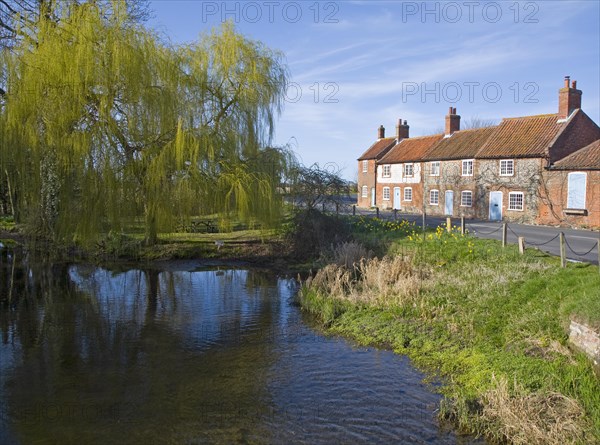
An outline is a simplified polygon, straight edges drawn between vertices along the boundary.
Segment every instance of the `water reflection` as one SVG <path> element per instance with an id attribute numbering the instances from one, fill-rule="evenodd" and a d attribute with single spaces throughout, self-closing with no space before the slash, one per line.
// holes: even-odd
<path id="1" fill-rule="evenodd" d="M 21 263 L 15 255 L 4 255 L 0 260 L 0 371 L 1 423 L 0 442 L 21 444 L 38 443 L 290 443 L 371 442 L 456 443 L 454 435 L 439 431 L 432 414 L 438 398 L 430 393 L 404 358 L 371 349 L 354 349 L 342 340 L 323 337 L 302 322 L 300 311 L 289 303 L 295 289 L 293 281 L 277 279 L 266 271 L 153 269 L 114 271 L 89 266 L 43 265 L 32 262 Z"/>

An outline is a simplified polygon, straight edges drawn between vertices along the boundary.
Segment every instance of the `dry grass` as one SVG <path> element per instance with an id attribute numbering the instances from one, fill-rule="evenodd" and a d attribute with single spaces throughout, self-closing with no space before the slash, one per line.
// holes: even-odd
<path id="1" fill-rule="evenodd" d="M 314 277 L 306 282 L 306 287 L 321 294 L 347 301 L 381 307 L 386 307 L 413 302 L 420 292 L 425 274 L 420 270 L 416 270 L 409 260 L 398 256 L 394 257 L 385 256 L 381 259 L 377 258 L 364 258 L 352 263 L 352 267 L 347 267 L 348 261 L 340 261 L 345 265 L 331 264 L 321 269 Z"/>
<path id="2" fill-rule="evenodd" d="M 494 387 L 483 395 L 483 407 L 482 418 L 483 422 L 493 425 L 488 431 L 495 431 L 497 435 L 491 439 L 501 443 L 509 442 L 515 445 L 551 445 L 584 444 L 590 443 L 585 433 L 588 429 L 584 417 L 584 411 L 576 400 L 555 392 L 540 393 L 542 392 L 527 393 L 515 383 L 512 395 L 507 380 L 494 378 Z"/>
<path id="3" fill-rule="evenodd" d="M 360 263 L 364 259 L 369 259 L 373 257 L 373 252 L 367 249 L 361 244 L 354 241 L 340 243 L 332 249 L 333 258 L 332 262 L 349 270 L 352 270 L 356 264 Z"/>

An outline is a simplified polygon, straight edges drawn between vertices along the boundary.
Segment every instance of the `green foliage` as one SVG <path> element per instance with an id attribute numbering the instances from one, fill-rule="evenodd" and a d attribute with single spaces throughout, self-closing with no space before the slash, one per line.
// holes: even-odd
<path id="1" fill-rule="evenodd" d="M 561 270 L 557 260 L 530 248 L 521 256 L 515 246 L 501 247 L 500 242 L 463 236 L 456 227 L 449 233 L 442 227 L 435 231 L 397 236 L 389 251 L 411 259 L 413 266 L 426 272 L 415 299 L 391 299 L 388 306 L 365 299 L 339 299 L 306 288 L 302 294 L 302 304 L 309 311 L 318 314 L 334 333 L 349 335 L 364 344 L 384 345 L 411 357 L 415 364 L 444 379 L 440 390 L 446 397 L 441 410 L 442 415 L 453 420 L 464 430 L 504 441 L 515 439 L 539 413 L 554 413 L 559 417 L 538 418 L 542 443 L 555 443 L 559 437 L 572 437 L 563 443 L 591 443 L 600 440 L 600 384 L 589 359 L 567 346 L 569 318 L 576 317 L 598 326 L 600 319 L 599 300 L 600 278 L 596 266 L 575 264 Z M 373 236 L 394 233 L 382 228 L 374 229 L 372 223 L 362 222 L 357 235 L 363 236 L 365 230 Z M 553 430 L 556 418 L 568 416 L 564 429 Z M 564 400 L 573 410 L 562 410 Z M 515 421 L 520 417 L 526 421 L 521 424 Z"/>
<path id="2" fill-rule="evenodd" d="M 266 147 L 272 135 L 274 117 L 281 109 L 287 74 L 280 55 L 238 34 L 229 22 L 190 45 L 174 46 L 163 42 L 156 34 L 129 20 L 126 9 L 116 0 L 107 15 L 102 2 L 61 7 L 61 21 L 40 18 L 33 45 L 27 38 L 1 56 L 6 87 L 0 114 L 0 168 L 9 170 L 17 216 L 38 234 L 62 242 L 78 242 L 87 246 L 112 229 L 116 234 L 141 215 L 145 219 L 146 242 L 155 243 L 158 232 L 167 231 L 192 215 L 219 214 L 224 222 L 231 215 L 269 227 L 279 220 L 281 204 L 277 189 L 291 156 L 285 151 Z"/>

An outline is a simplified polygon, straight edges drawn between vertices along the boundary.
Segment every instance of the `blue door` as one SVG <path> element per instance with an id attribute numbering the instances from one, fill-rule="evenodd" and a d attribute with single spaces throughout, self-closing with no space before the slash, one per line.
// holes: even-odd
<path id="1" fill-rule="evenodd" d="M 394 209 L 400 210 L 401 208 L 401 201 L 400 196 L 401 191 L 400 187 L 395 187 L 394 189 L 393 208 Z"/>
<path id="2" fill-rule="evenodd" d="M 445 192 L 445 215 L 448 216 L 452 216 L 453 214 L 453 191 L 449 190 Z"/>
<path id="3" fill-rule="evenodd" d="M 503 193 L 501 192 L 496 191 L 490 192 L 489 203 L 489 219 L 492 221 L 498 221 L 502 220 L 502 207 Z"/>

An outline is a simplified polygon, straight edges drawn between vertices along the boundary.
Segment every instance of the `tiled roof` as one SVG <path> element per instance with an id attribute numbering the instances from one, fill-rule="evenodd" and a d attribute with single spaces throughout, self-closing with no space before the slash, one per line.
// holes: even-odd
<path id="1" fill-rule="evenodd" d="M 486 142 L 497 127 L 496 126 L 483 128 L 464 130 L 455 132 L 449 137 L 445 137 L 436 144 L 423 156 L 423 161 L 440 160 L 463 159 L 474 158 L 476 154 Z"/>
<path id="2" fill-rule="evenodd" d="M 552 167 L 552 168 L 568 170 L 575 169 L 587 169 L 600 170 L 600 139 L 580 149 L 568 156 L 556 162 Z"/>
<path id="3" fill-rule="evenodd" d="M 503 119 L 484 145 L 474 157 L 481 158 L 522 157 L 532 157 L 545 156 L 549 146 L 566 124 L 565 122 L 558 123 L 558 118 L 557 114 L 542 115 Z"/>
<path id="4" fill-rule="evenodd" d="M 437 142 L 443 138 L 443 134 L 434 135 L 403 139 L 390 150 L 378 163 L 381 164 L 385 164 L 420 161 L 429 149 Z"/>
<path id="5" fill-rule="evenodd" d="M 385 138 L 379 139 L 374 143 L 372 144 L 370 148 L 361 155 L 358 159 L 358 161 L 365 160 L 378 159 L 382 156 L 386 154 L 389 149 L 395 144 L 396 139 L 392 137 L 393 138 Z"/>

